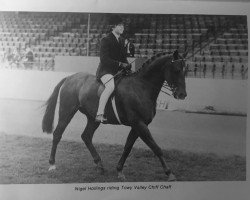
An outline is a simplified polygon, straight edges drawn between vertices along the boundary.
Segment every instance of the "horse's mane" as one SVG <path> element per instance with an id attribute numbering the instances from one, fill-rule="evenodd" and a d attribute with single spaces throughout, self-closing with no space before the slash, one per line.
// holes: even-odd
<path id="1" fill-rule="evenodd" d="M 148 66 L 150 65 L 159 58 L 164 56 L 172 54 L 171 52 L 162 52 L 155 54 L 155 55 L 148 59 L 143 63 L 141 68 L 140 68 L 136 71 L 132 74 L 136 74 L 144 69 Z"/>

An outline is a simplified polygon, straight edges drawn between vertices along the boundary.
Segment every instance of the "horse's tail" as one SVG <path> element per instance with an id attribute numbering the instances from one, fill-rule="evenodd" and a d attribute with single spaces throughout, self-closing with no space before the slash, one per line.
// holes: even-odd
<path id="1" fill-rule="evenodd" d="M 64 78 L 58 83 L 54 89 L 53 93 L 51 95 L 48 100 L 47 100 L 45 104 L 46 108 L 45 113 L 43 117 L 42 124 L 42 128 L 43 132 L 51 133 L 53 130 L 53 126 L 55 110 L 58 96 L 60 89 L 64 82 L 65 82 L 66 78 Z"/>

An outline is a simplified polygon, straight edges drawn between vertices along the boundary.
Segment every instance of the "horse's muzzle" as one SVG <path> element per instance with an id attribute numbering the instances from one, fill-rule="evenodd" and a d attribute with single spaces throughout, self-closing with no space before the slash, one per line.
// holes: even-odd
<path id="1" fill-rule="evenodd" d="M 178 99 L 183 100 L 186 98 L 187 94 L 185 91 L 181 92 L 175 91 L 173 94 L 174 98 Z"/>

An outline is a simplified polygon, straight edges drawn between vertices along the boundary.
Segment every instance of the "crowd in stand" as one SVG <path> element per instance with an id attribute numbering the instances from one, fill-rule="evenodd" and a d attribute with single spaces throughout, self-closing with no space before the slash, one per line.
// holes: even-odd
<path id="1" fill-rule="evenodd" d="M 22 48 L 9 49 L 1 54 L 1 61 L 2 65 L 1 66 L 5 68 L 17 68 L 32 69 L 34 60 L 34 54 L 31 48 L 27 46 L 28 47 Z"/>
<path id="2" fill-rule="evenodd" d="M 187 77 L 236 78 L 240 77 L 243 79 L 247 78 L 248 62 L 248 54 L 246 17 L 234 16 L 235 17 L 223 16 L 185 15 L 168 15 L 126 14 L 122 14 L 125 19 L 126 31 L 125 35 L 127 56 L 138 58 L 150 57 L 160 52 L 165 51 L 171 52 L 177 49 L 182 53 L 188 48 L 190 57 L 186 62 L 188 70 L 186 72 Z M 0 12 L 0 68 L 36 69 L 41 70 L 53 70 L 55 62 L 54 60 L 55 56 L 100 56 L 99 47 L 101 38 L 104 37 L 109 27 L 106 17 L 110 14 L 91 14 L 89 28 L 88 25 L 88 15 L 85 13 L 42 13 L 22 12 L 18 13 L 10 12 Z"/>
<path id="3" fill-rule="evenodd" d="M 9 49 L 6 51 L 2 51 L 0 54 L 0 68 L 9 69 L 24 69 L 29 70 L 27 69 L 49 70 L 53 70 L 54 68 L 54 58 L 51 59 L 51 62 L 45 61 L 47 62 L 41 63 L 39 62 L 34 59 L 35 58 L 34 53 L 31 47 L 29 46 L 24 47 L 26 48 L 21 48 Z"/>
<path id="4" fill-rule="evenodd" d="M 236 70 L 235 65 L 233 64 L 230 66 L 226 66 L 224 63 L 221 68 L 215 64 L 214 64 L 210 67 L 209 67 L 205 64 L 201 65 L 195 64 L 194 68 L 192 70 L 189 65 L 190 64 L 186 64 L 184 72 L 186 77 L 206 78 L 219 78 L 226 79 L 224 78 L 236 79 L 234 78 L 241 79 L 247 79 L 248 77 L 248 68 L 245 64 L 241 64 L 241 65 L 240 69 Z"/>

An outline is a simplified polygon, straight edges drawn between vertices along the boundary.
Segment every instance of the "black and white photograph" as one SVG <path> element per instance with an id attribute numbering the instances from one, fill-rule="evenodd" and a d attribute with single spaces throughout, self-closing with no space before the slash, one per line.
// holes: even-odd
<path id="1" fill-rule="evenodd" d="M 222 183 L 247 183 L 247 159 L 248 71 L 248 33 L 249 17 L 247 13 L 201 13 L 160 12 L 144 10 L 136 12 L 134 8 L 131 12 L 120 10 L 64 10 L 0 10 L 0 178 L 1 190 L 22 186 L 45 187 L 70 186 L 70 190 L 84 197 L 84 191 L 94 194 L 96 192 L 105 199 L 126 199 L 126 192 L 152 192 L 157 199 L 157 190 L 160 194 L 159 199 L 175 190 L 181 192 L 176 184 L 194 184 L 197 191 L 197 184 Z M 115 193 L 115 197 L 108 198 L 108 192 Z M 184 1 L 196 4 L 199 1 Z M 250 5 L 243 0 L 242 5 Z M 2 199 L 12 199 L 7 195 Z M 241 199 L 247 199 L 244 193 Z M 124 196 L 119 198 L 118 192 Z M 206 187 L 205 194 L 210 190 Z M 74 198 L 68 194 L 67 198 Z M 218 192 L 217 187 L 212 188 Z"/>

